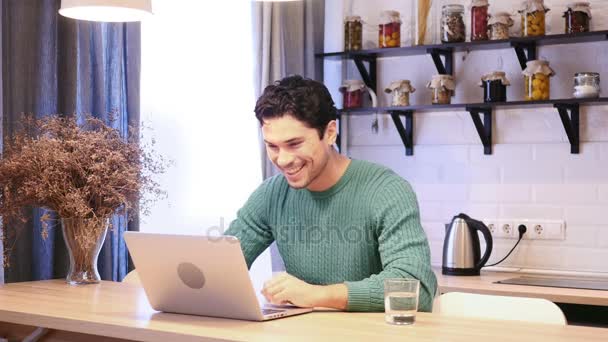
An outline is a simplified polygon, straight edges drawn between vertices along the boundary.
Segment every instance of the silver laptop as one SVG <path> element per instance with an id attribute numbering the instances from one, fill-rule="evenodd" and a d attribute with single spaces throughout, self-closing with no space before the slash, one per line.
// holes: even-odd
<path id="1" fill-rule="evenodd" d="M 136 232 L 125 232 L 124 237 L 149 302 L 155 310 L 166 312 L 259 321 L 274 319 L 311 312 L 310 308 L 287 307 L 262 304 L 256 295 L 238 239 L 230 236 L 217 237 L 159 234 Z"/>

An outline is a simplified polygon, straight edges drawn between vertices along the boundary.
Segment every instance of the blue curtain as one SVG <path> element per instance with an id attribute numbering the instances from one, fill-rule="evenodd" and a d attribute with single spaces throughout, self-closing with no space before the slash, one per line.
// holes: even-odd
<path id="1" fill-rule="evenodd" d="M 3 0 L 2 5 L 2 35 L 3 135 L 8 138 L 13 133 L 21 112 L 34 113 L 39 117 L 59 114 L 83 116 L 88 113 L 109 123 L 108 114 L 114 111 L 119 117 L 113 124 L 125 137 L 129 133 L 129 126 L 139 130 L 141 33 L 139 23 L 96 23 L 76 20 L 63 17 L 58 14 L 60 0 Z M 5 244 L 13 246 L 10 260 L 11 266 L 4 269 L 6 282 L 38 280 L 65 277 L 69 263 L 59 224 L 51 228 L 47 239 L 42 239 L 39 217 L 45 213 L 43 208 L 30 208 L 28 221 L 21 228 L 4 222 L 5 228 L 22 232 L 15 238 L 7 231 Z M 137 230 L 138 224 L 137 216 L 131 220 L 116 215 L 113 219 L 113 230 L 108 232 L 99 260 L 99 270 L 103 280 L 121 280 L 129 270 L 129 259 L 122 235 L 125 230 Z"/>

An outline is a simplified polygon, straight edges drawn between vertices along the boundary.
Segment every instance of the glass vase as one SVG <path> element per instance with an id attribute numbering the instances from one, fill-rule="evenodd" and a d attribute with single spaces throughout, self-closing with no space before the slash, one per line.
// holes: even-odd
<path id="1" fill-rule="evenodd" d="M 68 251 L 70 262 L 69 270 L 66 279 L 69 284 L 73 285 L 90 284 L 99 283 L 101 279 L 97 267 L 97 262 L 98 256 L 105 239 L 109 222 L 107 218 L 102 219 L 98 218 L 89 219 L 83 218 L 62 218 L 61 221 L 63 235 Z"/>

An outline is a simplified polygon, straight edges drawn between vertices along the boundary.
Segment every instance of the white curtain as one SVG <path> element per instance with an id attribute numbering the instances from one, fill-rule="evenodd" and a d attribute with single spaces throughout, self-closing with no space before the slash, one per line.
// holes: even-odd
<path id="1" fill-rule="evenodd" d="M 168 200 L 155 204 L 150 215 L 142 217 L 140 231 L 203 235 L 215 234 L 226 229 L 250 194 L 262 181 L 258 140 L 258 124 L 254 114 L 253 52 L 251 26 L 252 5 L 250 1 L 154 0 L 154 17 L 142 23 L 142 79 L 141 110 L 142 124 L 153 128 L 152 132 L 144 130 L 146 138 L 154 137 L 159 151 L 175 163 L 162 178 L 162 187 L 168 191 Z M 269 257 L 266 252 L 256 263 L 269 270 Z"/>
<path id="2" fill-rule="evenodd" d="M 325 0 L 304 0 L 295 2 L 254 2 L 253 13 L 254 80 L 256 96 L 260 96 L 265 87 L 284 77 L 295 74 L 322 81 L 323 76 L 322 61 L 315 58 L 315 53 L 322 51 L 323 47 Z M 279 173 L 267 157 L 263 142 L 260 138 L 260 148 L 262 155 L 261 163 L 264 179 Z M 270 246 L 272 258 L 272 269 L 276 272 L 285 270 L 283 262 L 275 243 Z"/>

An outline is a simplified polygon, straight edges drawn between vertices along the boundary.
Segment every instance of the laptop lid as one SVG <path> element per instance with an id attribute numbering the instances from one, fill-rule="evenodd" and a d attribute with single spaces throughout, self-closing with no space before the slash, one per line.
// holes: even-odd
<path id="1" fill-rule="evenodd" d="M 238 239 L 228 236 L 214 237 L 133 232 L 125 232 L 124 237 L 136 267 L 147 297 L 152 307 L 159 311 L 186 314 L 253 320 L 264 320 L 262 312 L 251 281 Z"/>

